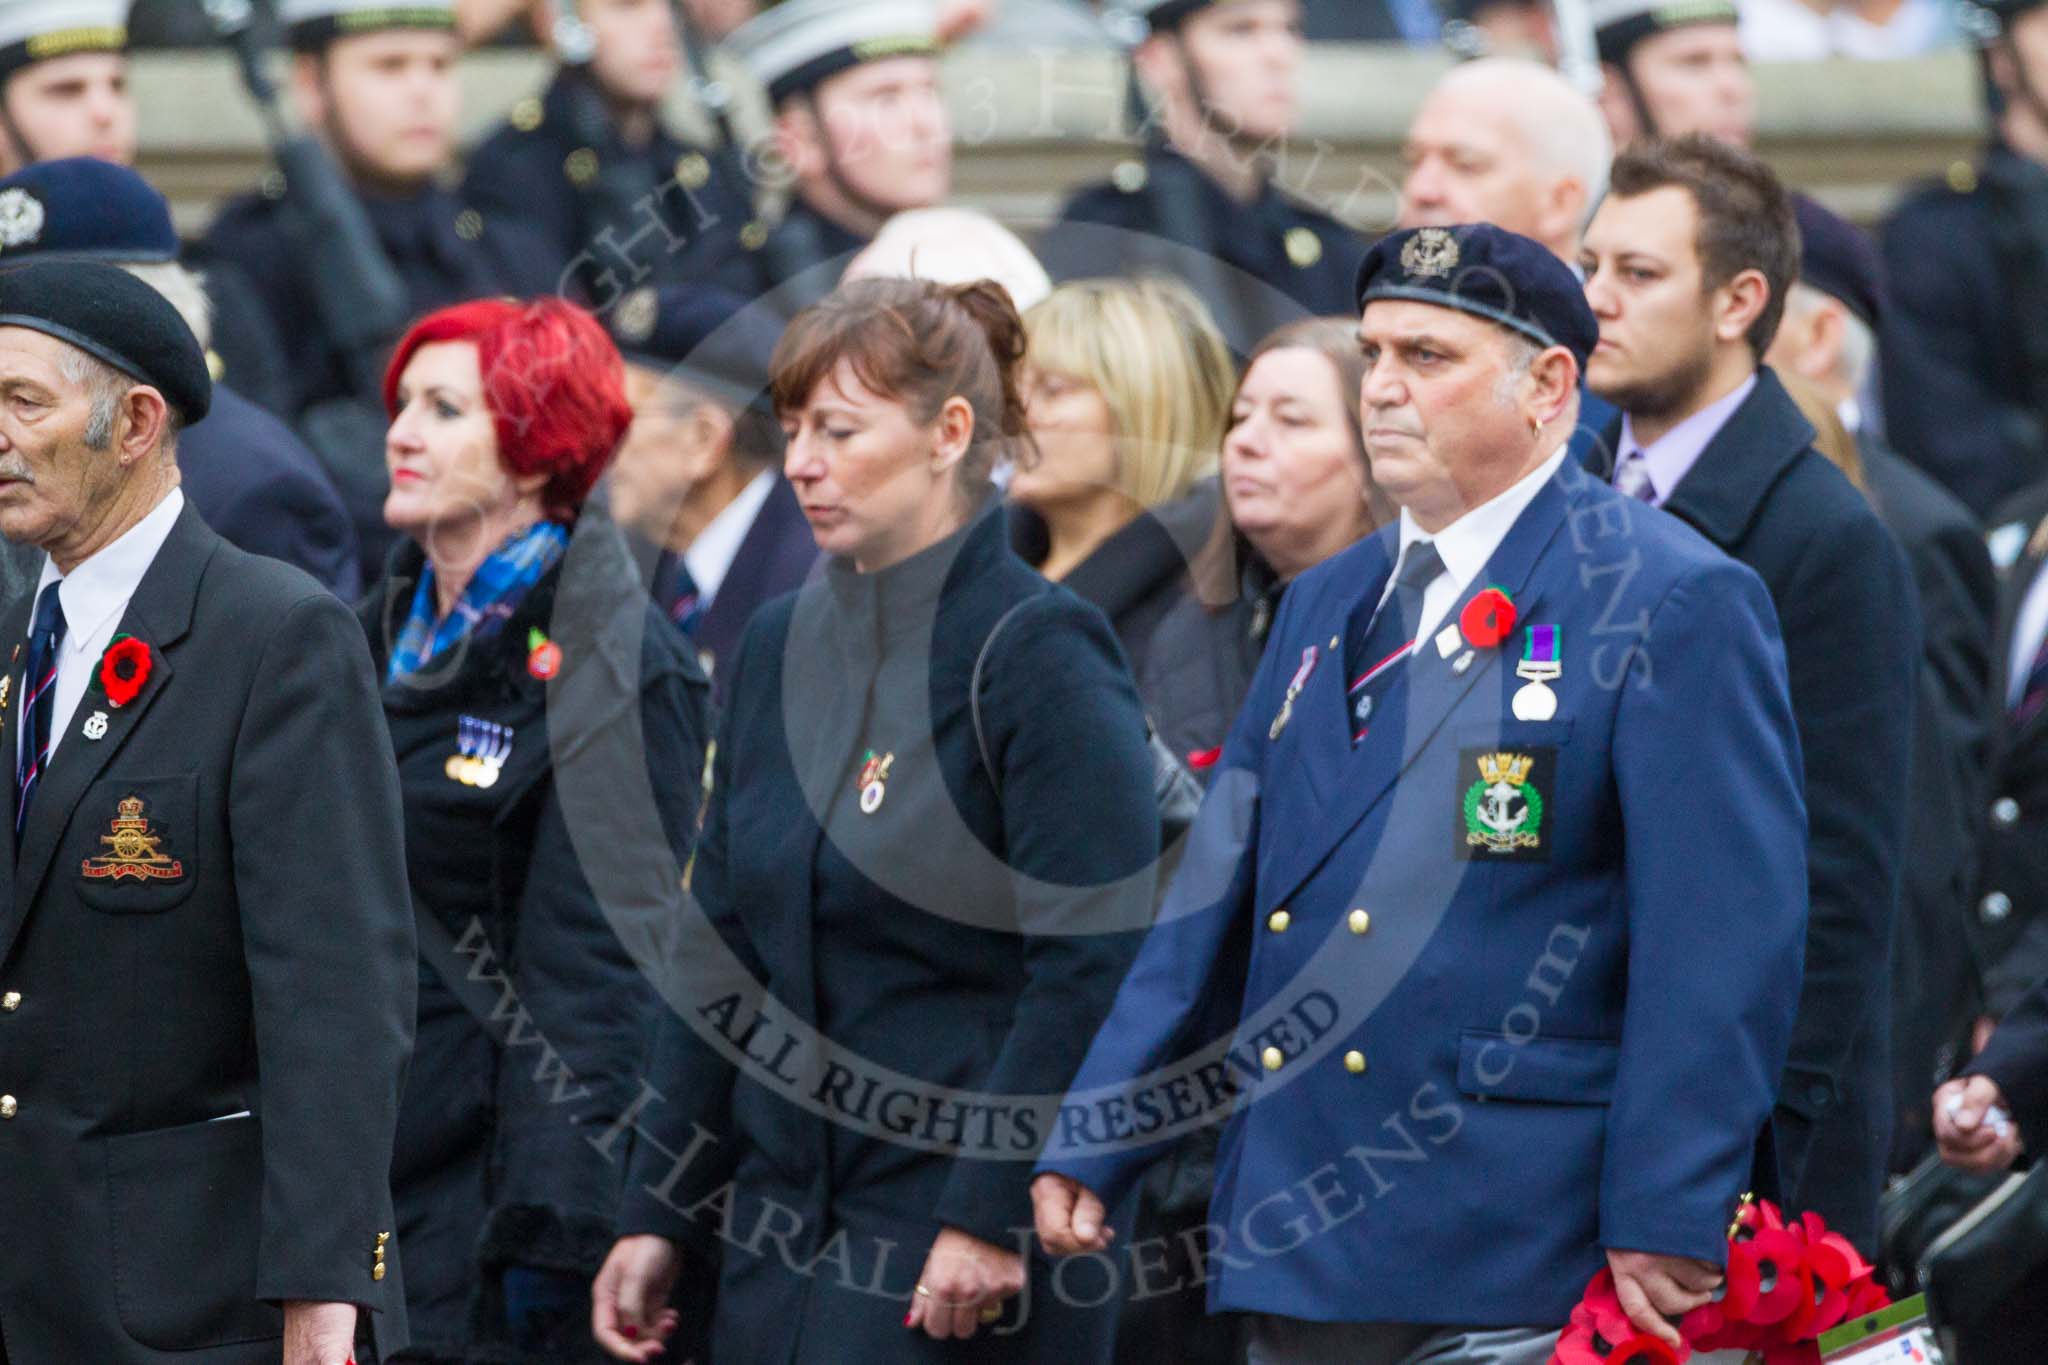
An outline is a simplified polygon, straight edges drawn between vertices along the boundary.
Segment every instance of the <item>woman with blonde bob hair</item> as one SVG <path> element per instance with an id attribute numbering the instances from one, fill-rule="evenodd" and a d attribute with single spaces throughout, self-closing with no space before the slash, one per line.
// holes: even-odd
<path id="1" fill-rule="evenodd" d="M 1141 672 L 1152 630 L 1187 589 L 1187 567 L 1217 516 L 1214 469 L 1237 375 L 1227 347 L 1203 304 L 1184 285 L 1166 279 L 1084 280 L 1064 284 L 1026 314 L 1025 399 L 1036 454 L 1021 464 L 1010 485 L 1013 544 L 1040 572 L 1097 606 L 1109 619 L 1135 672 Z"/>

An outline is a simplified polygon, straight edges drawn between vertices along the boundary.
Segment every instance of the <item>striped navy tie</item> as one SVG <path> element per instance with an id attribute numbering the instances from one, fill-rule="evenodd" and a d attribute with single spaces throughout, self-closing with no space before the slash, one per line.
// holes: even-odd
<path id="1" fill-rule="evenodd" d="M 66 628 L 58 591 L 60 583 L 54 580 L 40 590 L 34 611 L 25 673 L 23 707 L 28 726 L 18 751 L 16 833 L 23 829 L 31 801 L 41 775 L 48 766 L 52 744 L 54 696 L 59 650 Z"/>

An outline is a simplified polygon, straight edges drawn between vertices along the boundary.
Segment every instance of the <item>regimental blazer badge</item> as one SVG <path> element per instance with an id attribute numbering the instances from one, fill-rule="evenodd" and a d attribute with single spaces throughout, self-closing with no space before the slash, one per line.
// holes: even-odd
<path id="1" fill-rule="evenodd" d="M 1544 747 L 1518 752 L 1472 749 L 1462 751 L 1459 772 L 1476 774 L 1476 779 L 1465 788 L 1460 809 L 1459 857 L 1467 859 L 1547 860 L 1548 844 L 1544 831 L 1545 805 L 1544 790 L 1550 787 L 1556 749 Z"/>
<path id="2" fill-rule="evenodd" d="M 108 847 L 109 853 L 83 860 L 81 871 L 85 878 L 101 880 L 173 881 L 185 876 L 182 862 L 161 852 L 162 837 L 153 831 L 151 823 L 144 815 L 145 803 L 139 797 L 129 796 L 120 800 L 109 834 L 100 836 L 100 842 Z"/>

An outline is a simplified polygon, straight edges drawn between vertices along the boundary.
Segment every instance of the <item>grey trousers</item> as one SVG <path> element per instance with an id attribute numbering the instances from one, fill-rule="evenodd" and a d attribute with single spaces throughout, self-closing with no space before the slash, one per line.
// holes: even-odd
<path id="1" fill-rule="evenodd" d="M 1409 1324 L 1322 1323 L 1271 1315 L 1252 1315 L 1248 1365 L 1545 1365 L 1561 1333 L 1557 1328 L 1475 1329 Z"/>

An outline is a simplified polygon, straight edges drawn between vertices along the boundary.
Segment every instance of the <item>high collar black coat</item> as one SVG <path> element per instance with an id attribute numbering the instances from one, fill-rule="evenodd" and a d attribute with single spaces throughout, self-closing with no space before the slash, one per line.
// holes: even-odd
<path id="1" fill-rule="evenodd" d="M 1149 922 L 1159 832 L 1142 713 L 1113 637 L 1099 612 L 1033 574 L 1006 546 L 1002 518 L 991 509 L 951 538 L 881 573 L 857 574 L 845 562 L 758 614 L 733 664 L 706 825 L 693 874 L 694 928 L 673 959 L 665 1018 L 622 1228 L 722 1250 L 713 1358 L 754 1362 L 1106 1360 L 1115 1313 L 1056 1303 L 1042 1262 L 999 1334 L 962 1349 L 904 1329 L 913 1284 L 936 1234 L 946 1225 L 1013 1249 L 1030 1241 L 1029 1161 L 1052 1133 L 1026 1097 L 1061 1097 Z M 979 659 L 982 738 L 978 740 L 969 694 Z M 685 1285 L 682 1301 L 701 1305 L 710 1286 Z"/>

